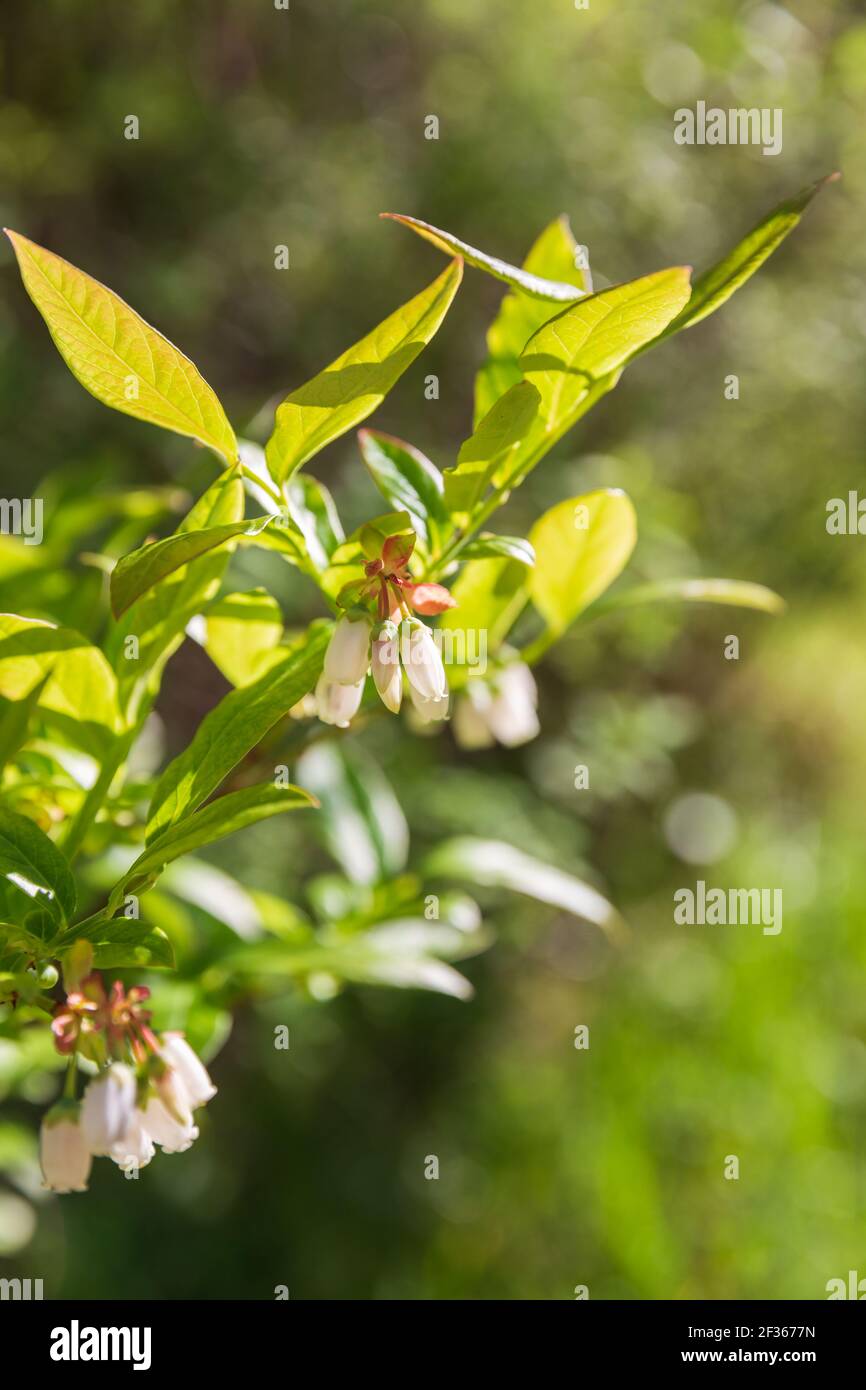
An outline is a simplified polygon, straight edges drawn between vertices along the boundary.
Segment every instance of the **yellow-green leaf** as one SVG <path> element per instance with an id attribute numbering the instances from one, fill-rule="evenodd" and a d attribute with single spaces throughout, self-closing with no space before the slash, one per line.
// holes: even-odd
<path id="1" fill-rule="evenodd" d="M 646 342 L 658 336 L 688 300 L 690 267 L 676 266 L 609 289 L 577 302 L 542 326 L 529 341 L 519 361 L 525 376 L 538 388 L 546 433 L 560 432 L 574 410 L 586 396 L 594 383 L 620 369 L 634 352 Z"/>
<path id="2" fill-rule="evenodd" d="M 694 602 L 743 607 L 771 614 L 781 613 L 787 607 L 781 596 L 774 591 L 758 583 L 721 578 L 676 578 L 656 581 L 636 586 L 614 596 L 600 605 L 605 611 L 649 603 L 671 601 Z"/>
<path id="3" fill-rule="evenodd" d="M 74 744 L 100 757 L 120 727 L 116 677 L 103 653 L 78 632 L 43 621 L 4 613 L 0 618 L 0 695 L 9 700 L 22 700 L 42 683 L 37 704 L 46 720 L 62 731 Z"/>
<path id="4" fill-rule="evenodd" d="M 276 410 L 275 429 L 265 449 L 270 475 L 279 485 L 323 447 L 366 418 L 377 406 L 438 330 L 453 299 L 462 278 L 462 262 L 456 259 L 431 285 L 380 323 L 372 332 L 350 348 L 313 379 L 289 395 Z"/>
<path id="5" fill-rule="evenodd" d="M 795 196 L 782 202 L 769 213 L 720 261 L 696 278 L 688 304 L 665 330 L 665 337 L 692 326 L 716 310 L 747 280 L 754 274 L 799 222 L 803 212 L 821 188 L 840 177 L 839 173 L 832 173 L 811 185 Z"/>
<path id="6" fill-rule="evenodd" d="M 206 614 L 204 647 L 213 662 L 234 686 L 243 686 L 258 678 L 264 671 L 281 659 L 282 651 L 279 645 L 283 632 L 283 620 L 279 604 L 265 589 L 257 589 L 225 595 L 212 605 Z"/>
<path id="7" fill-rule="evenodd" d="M 419 219 L 404 214 L 382 213 L 381 217 L 405 225 L 446 254 L 460 257 L 468 263 L 500 280 L 520 289 L 523 293 L 548 302 L 571 302 L 582 297 L 586 292 L 582 283 L 555 281 L 535 273 L 525 267 L 520 268 L 472 247 L 449 232 L 437 228 Z M 573 274 L 573 264 L 568 273 Z"/>
<path id="8" fill-rule="evenodd" d="M 535 298 L 516 287 L 504 296 L 498 313 L 487 334 L 488 358 L 476 376 L 474 421 L 476 426 L 499 398 L 521 380 L 519 357 L 529 339 L 553 314 L 551 301 Z M 580 266 L 580 249 L 572 233 L 568 219 L 563 215 L 549 224 L 534 243 L 523 264 L 524 272 L 550 280 L 571 280 L 588 294 L 592 292 L 590 272 Z"/>
<path id="9" fill-rule="evenodd" d="M 531 600 L 553 634 L 559 634 L 618 577 L 628 560 L 636 542 L 637 528 L 634 508 L 626 493 L 616 489 L 601 489 L 559 503 L 543 515 L 532 528 L 529 538 L 536 552 L 536 566 L 526 572 Z"/>
<path id="10" fill-rule="evenodd" d="M 502 482 L 509 476 L 517 450 L 531 432 L 538 416 L 540 397 L 537 388 L 528 381 L 521 381 L 506 392 L 494 405 L 459 451 L 457 465 L 445 472 L 444 500 L 448 510 L 458 525 L 464 525 L 484 493 L 489 482 Z"/>
<path id="11" fill-rule="evenodd" d="M 60 257 L 11 230 L 5 229 L 15 250 L 25 288 L 44 319 L 56 345 L 73 374 L 88 391 L 106 405 L 153 424 L 199 440 L 232 462 L 237 456 L 237 443 L 231 426 L 217 397 L 191 361 L 111 290 Z"/>

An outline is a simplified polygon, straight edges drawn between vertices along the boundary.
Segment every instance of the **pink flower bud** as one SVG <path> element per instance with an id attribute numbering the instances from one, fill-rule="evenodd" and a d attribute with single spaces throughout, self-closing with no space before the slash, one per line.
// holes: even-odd
<path id="1" fill-rule="evenodd" d="M 375 685 L 380 697 L 387 708 L 394 713 L 398 713 L 401 705 L 403 690 L 398 645 L 396 637 L 383 636 L 374 640 L 372 647 L 371 669 Z"/>

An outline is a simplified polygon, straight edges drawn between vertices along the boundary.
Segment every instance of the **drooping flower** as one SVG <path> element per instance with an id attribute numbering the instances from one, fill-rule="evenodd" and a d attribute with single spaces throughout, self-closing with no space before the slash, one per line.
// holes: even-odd
<path id="1" fill-rule="evenodd" d="M 402 623 L 400 654 L 411 687 L 422 700 L 435 701 L 447 696 L 448 686 L 441 654 L 429 628 L 414 619 Z"/>
<path id="2" fill-rule="evenodd" d="M 161 1056 L 175 1072 L 184 1088 L 188 1098 L 190 1109 L 194 1110 L 208 1103 L 217 1091 L 203 1063 L 181 1033 L 172 1031 L 162 1034 Z"/>
<path id="3" fill-rule="evenodd" d="M 136 1099 L 136 1080 L 134 1071 L 124 1063 L 114 1063 L 89 1083 L 85 1091 L 81 1112 L 81 1124 L 92 1155 L 109 1155 L 116 1143 L 126 1134 L 133 1116 Z"/>
<path id="4" fill-rule="evenodd" d="M 40 1134 L 40 1159 L 43 1176 L 43 1188 L 60 1193 L 86 1191 L 92 1163 L 91 1150 L 81 1124 L 81 1107 L 77 1101 L 61 1100 L 51 1108 L 43 1118 Z"/>
<path id="5" fill-rule="evenodd" d="M 324 673 L 320 677 L 315 690 L 316 708 L 319 719 L 327 724 L 346 728 L 359 709 L 366 679 L 361 679 L 354 685 L 347 685 L 328 681 Z"/>
<path id="6" fill-rule="evenodd" d="M 444 695 L 431 698 L 422 697 L 411 684 L 409 690 L 413 709 L 422 724 L 426 724 L 443 720 L 447 718 L 449 706 L 449 697 L 446 691 Z"/>
<path id="7" fill-rule="evenodd" d="M 340 618 L 335 627 L 327 648 L 324 661 L 324 676 L 327 683 L 354 686 L 365 679 L 370 662 L 371 621 L 367 615 L 354 613 Z"/>
<path id="8" fill-rule="evenodd" d="M 372 643 L 371 669 L 376 689 L 385 706 L 393 713 L 398 713 L 401 707 L 403 688 L 396 628 L 392 623 L 384 624 L 382 630 Z"/>
<path id="9" fill-rule="evenodd" d="M 149 1135 L 166 1153 L 176 1153 L 185 1152 L 199 1136 L 199 1130 L 190 1120 L 186 1123 L 181 1123 L 171 1115 L 157 1095 L 152 1095 L 148 1099 L 143 1112 L 143 1125 Z"/>
<path id="10" fill-rule="evenodd" d="M 521 661 L 510 661 L 488 681 L 470 680 L 457 703 L 454 720 L 455 736 L 459 745 L 466 749 L 489 747 L 496 741 L 506 747 L 516 747 L 536 737 L 540 730 L 537 714 L 538 689 L 529 667 Z"/>
<path id="11" fill-rule="evenodd" d="M 143 1122 L 144 1118 L 142 1111 L 136 1107 L 133 1112 L 125 1133 L 111 1146 L 110 1157 L 124 1173 L 137 1170 L 147 1165 L 153 1157 L 155 1152 L 153 1138 Z"/>

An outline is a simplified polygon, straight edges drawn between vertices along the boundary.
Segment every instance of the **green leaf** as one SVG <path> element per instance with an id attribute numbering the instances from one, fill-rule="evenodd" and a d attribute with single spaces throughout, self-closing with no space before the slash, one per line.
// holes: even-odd
<path id="1" fill-rule="evenodd" d="M 617 489 L 601 489 L 559 503 L 538 519 L 530 533 L 530 540 L 536 552 L 536 565 L 529 573 L 529 591 L 531 599 L 552 633 L 559 634 L 618 577 L 627 562 L 636 543 L 637 527 L 634 507 L 625 493 Z"/>
<path id="2" fill-rule="evenodd" d="M 621 368 L 639 347 L 657 337 L 688 300 L 690 267 L 676 266 L 603 291 L 573 305 L 542 326 L 528 341 L 519 363 L 525 375 L 537 388 L 541 397 L 540 411 L 547 432 L 563 432 L 569 425 L 571 412 L 583 401 L 593 384 Z"/>
<path id="3" fill-rule="evenodd" d="M 399 439 L 378 431 L 361 430 L 358 435 L 362 458 L 374 481 L 385 498 L 395 509 L 409 513 L 413 528 L 427 546 L 435 547 L 448 519 L 443 497 L 444 484 L 440 471 L 421 451 Z"/>
<path id="4" fill-rule="evenodd" d="M 45 320 L 57 348 L 79 382 L 100 401 L 124 413 L 201 441 L 231 462 L 237 457 L 237 440 L 217 398 L 190 360 L 113 292 L 56 255 L 6 228 L 15 251 L 26 290 Z"/>
<path id="5" fill-rule="evenodd" d="M 268 516 L 246 520 L 241 520 L 197 530 L 186 530 L 139 548 L 120 560 L 112 572 L 110 584 L 112 611 L 118 618 L 140 597 L 170 575 L 210 551 L 222 547 L 242 534 L 255 535 L 274 518 Z"/>
<path id="6" fill-rule="evenodd" d="M 559 908 L 595 925 L 615 938 L 623 934 L 623 924 L 614 907 L 595 889 L 584 881 L 530 856 L 507 842 L 460 837 L 438 845 L 426 859 L 425 869 L 429 874 L 517 892 Z"/>
<path id="7" fill-rule="evenodd" d="M 552 316 L 550 301 L 534 299 L 517 288 L 504 296 L 497 316 L 487 334 L 488 358 L 476 377 L 474 422 L 476 426 L 499 398 L 523 378 L 518 359 L 530 337 Z M 546 227 L 531 249 L 523 265 L 525 272 L 552 280 L 574 280 L 586 293 L 592 290 L 589 272 L 578 267 L 579 249 L 566 216 L 561 216 Z"/>
<path id="8" fill-rule="evenodd" d="M 39 709 L 46 722 L 57 728 L 76 746 L 100 758 L 120 727 L 116 678 L 103 653 L 75 631 L 38 620 L 3 613 L 0 617 L 0 696 L 13 701 L 24 700 L 39 687 L 37 701 Z"/>
<path id="9" fill-rule="evenodd" d="M 228 551 L 221 549 L 207 553 L 167 577 L 136 601 L 111 632 L 107 644 L 109 658 L 117 674 L 122 702 L 125 706 L 135 691 L 145 687 L 154 694 L 165 662 L 183 641 L 188 623 L 216 593 L 229 559 Z M 197 501 L 181 523 L 176 534 L 198 532 L 214 526 L 241 521 L 244 513 L 245 497 L 238 470 L 233 468 L 224 472 Z"/>
<path id="10" fill-rule="evenodd" d="M 657 581 L 627 589 L 603 601 L 595 611 L 600 613 L 642 604 L 668 601 L 696 602 L 749 608 L 771 614 L 781 613 L 787 607 L 783 598 L 772 590 L 758 583 L 720 578 L 677 578 Z"/>
<path id="11" fill-rule="evenodd" d="M 137 919 L 128 919 L 121 917 L 103 923 L 103 933 L 93 940 L 93 966 L 98 969 L 109 970 L 127 968 L 175 968 L 174 952 L 170 941 L 163 931 Z"/>
<path id="12" fill-rule="evenodd" d="M 281 659 L 280 644 L 283 632 L 283 619 L 279 604 L 265 589 L 258 589 L 224 595 L 209 608 L 205 620 L 204 647 L 211 659 L 232 684 L 239 687 L 247 685 Z"/>
<path id="13" fill-rule="evenodd" d="M 527 602 L 529 570 L 523 561 L 502 557 L 470 560 L 450 589 L 458 605 L 442 614 L 439 624 L 442 635 L 442 657 L 449 669 L 449 682 L 457 686 L 477 668 L 482 670 L 488 654 L 497 650 Z"/>
<path id="14" fill-rule="evenodd" d="M 375 409 L 437 331 L 446 314 L 462 278 L 462 262 L 454 261 L 433 284 L 400 308 L 304 386 L 291 393 L 277 409 L 275 428 L 265 450 L 271 476 L 280 485 L 323 447 L 366 418 Z"/>
<path id="15" fill-rule="evenodd" d="M 482 533 L 479 537 L 465 545 L 460 553 L 461 560 L 495 557 L 507 557 L 518 561 L 525 566 L 532 567 L 536 562 L 535 552 L 530 542 L 524 538 L 498 535 L 490 533 Z"/>
<path id="16" fill-rule="evenodd" d="M 27 740 L 31 718 L 36 710 L 43 691 L 50 677 L 50 672 L 46 672 L 41 681 L 37 682 L 29 693 L 12 701 L 0 695 L 0 769 L 6 766 Z"/>
<path id="17" fill-rule="evenodd" d="M 0 875 L 30 897 L 34 903 L 47 909 L 58 924 L 64 925 L 75 912 L 76 892 L 74 880 L 65 858 L 49 838 L 29 819 L 0 805 Z"/>
<path id="18" fill-rule="evenodd" d="M 509 477 L 520 445 L 531 435 L 536 424 L 540 405 L 540 395 L 536 387 L 527 381 L 522 381 L 510 389 L 496 402 L 468 440 L 461 446 L 456 467 L 445 471 L 445 504 L 458 525 L 465 525 L 483 496 L 489 482 L 501 483 Z"/>
<path id="19" fill-rule="evenodd" d="M 189 816 L 163 834 L 136 859 L 112 893 L 109 902 L 109 910 L 116 910 L 127 892 L 140 892 L 145 884 L 148 888 L 169 863 L 240 829 L 276 814 L 317 805 L 315 797 L 303 789 L 293 785 L 278 786 L 273 783 L 263 783 L 224 795 Z"/>
<path id="20" fill-rule="evenodd" d="M 308 555 L 316 569 L 321 572 L 327 568 L 334 552 L 345 539 L 345 534 L 331 494 L 325 486 L 305 473 L 293 478 L 286 489 L 289 512 L 294 523 L 303 537 Z"/>
<path id="21" fill-rule="evenodd" d="M 329 850 L 351 880 L 356 883 L 373 884 L 398 874 L 404 866 L 408 855 L 408 828 L 401 808 L 390 785 L 377 765 L 354 744 L 319 743 L 306 751 L 297 765 L 297 775 L 321 802 L 321 816 L 316 820 L 324 834 Z"/>
<path id="22" fill-rule="evenodd" d="M 803 212 L 815 196 L 826 184 L 838 180 L 840 174 L 832 173 L 811 185 L 795 196 L 782 202 L 769 213 L 722 259 L 695 279 L 689 302 L 663 332 L 664 338 L 696 324 L 720 307 L 744 283 L 755 273 L 800 221 Z"/>
<path id="23" fill-rule="evenodd" d="M 470 246 L 452 234 L 437 228 L 419 219 L 400 214 L 382 213 L 380 217 L 403 224 L 446 254 L 459 256 L 469 264 L 488 273 L 495 278 L 521 290 L 525 294 L 545 301 L 572 302 L 582 297 L 585 293 L 583 286 L 570 282 L 558 282 L 541 277 L 524 268 L 519 268 Z"/>
<path id="24" fill-rule="evenodd" d="M 196 810 L 216 789 L 232 769 L 257 745 L 272 726 L 314 686 L 321 672 L 326 648 L 330 637 L 331 624 L 315 622 L 298 644 L 287 648 L 283 660 L 251 684 L 230 693 L 201 722 L 191 743 L 165 770 L 158 782 L 151 805 L 146 837 L 148 844 Z"/>

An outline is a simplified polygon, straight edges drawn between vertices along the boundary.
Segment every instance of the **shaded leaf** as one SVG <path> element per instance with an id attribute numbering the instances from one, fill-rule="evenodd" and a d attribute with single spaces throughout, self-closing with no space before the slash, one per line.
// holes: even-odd
<path id="1" fill-rule="evenodd" d="M 304 473 L 293 478 L 286 489 L 289 512 L 304 540 L 307 552 L 315 568 L 320 572 L 326 569 L 334 552 L 346 537 L 335 505 L 328 488 Z"/>
<path id="2" fill-rule="evenodd" d="M 494 557 L 507 557 L 518 561 L 525 566 L 532 567 L 536 561 L 534 548 L 528 540 L 520 537 L 503 536 L 485 532 L 462 548 L 460 555 L 463 560 Z"/>
<path id="3" fill-rule="evenodd" d="M 606 611 L 649 603 L 672 601 L 696 602 L 749 608 L 771 614 L 781 613 L 786 607 L 785 601 L 774 591 L 758 583 L 720 578 L 683 578 L 656 581 L 631 588 L 612 596 L 599 605 L 597 611 Z"/>
<path id="4" fill-rule="evenodd" d="M 212 794 L 228 774 L 260 741 L 272 726 L 314 686 L 320 674 L 331 630 L 330 623 L 315 623 L 298 643 L 287 648 L 282 660 L 253 683 L 230 693 L 205 717 L 188 747 L 167 767 L 158 782 L 150 808 L 146 839 L 150 843 L 196 809 Z"/>
<path id="5" fill-rule="evenodd" d="M 405 864 L 408 854 L 408 828 L 401 808 L 390 785 L 378 766 L 355 745 L 320 743 L 305 751 L 297 766 L 297 776 L 316 796 L 321 804 L 321 815 L 317 820 L 331 853 L 353 882 L 372 884 L 398 874 Z"/>
<path id="6" fill-rule="evenodd" d="M 413 527 L 426 545 L 435 546 L 447 520 L 447 512 L 443 500 L 444 483 L 440 471 L 421 451 L 403 441 L 378 431 L 362 430 L 358 435 L 362 458 L 374 481 L 387 501 L 397 509 L 408 513 Z"/>
<path id="7" fill-rule="evenodd" d="M 622 933 L 623 924 L 614 907 L 594 888 L 586 882 L 526 854 L 511 844 L 499 841 L 461 837 L 439 844 L 427 858 L 425 869 L 432 875 L 458 879 L 485 886 L 506 888 L 562 909 L 595 925 L 615 937 Z"/>
<path id="8" fill-rule="evenodd" d="M 301 788 L 292 785 L 278 786 L 273 783 L 264 783 L 242 789 L 218 798 L 166 831 L 135 860 L 111 895 L 108 908 L 115 910 L 127 892 L 141 891 L 144 884 L 148 886 L 163 870 L 167 864 L 242 828 L 274 815 L 316 805 L 315 797 Z"/>
<path id="9" fill-rule="evenodd" d="M 223 546 L 244 533 L 251 536 L 259 534 L 260 530 L 273 519 L 269 516 L 246 520 L 240 520 L 198 530 L 186 530 L 143 546 L 119 560 L 112 573 L 110 586 L 112 611 L 119 618 L 136 600 L 171 574 L 210 551 Z"/>
<path id="10" fill-rule="evenodd" d="M 68 921 L 75 912 L 76 892 L 74 880 L 66 860 L 51 840 L 28 818 L 0 805 L 0 875 L 33 900 L 32 904 L 45 908 L 60 926 Z"/>

